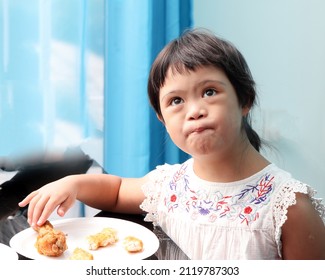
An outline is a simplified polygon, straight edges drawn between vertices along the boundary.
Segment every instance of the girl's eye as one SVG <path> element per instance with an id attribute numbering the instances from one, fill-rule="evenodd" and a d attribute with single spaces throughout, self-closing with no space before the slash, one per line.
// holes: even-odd
<path id="1" fill-rule="evenodd" d="M 172 99 L 170 103 L 172 106 L 178 105 L 184 102 L 183 101 L 181 98 L 177 97 L 176 97 Z"/>
<path id="2" fill-rule="evenodd" d="M 216 90 L 212 89 L 208 89 L 204 92 L 203 97 L 209 97 L 213 96 L 217 94 Z"/>

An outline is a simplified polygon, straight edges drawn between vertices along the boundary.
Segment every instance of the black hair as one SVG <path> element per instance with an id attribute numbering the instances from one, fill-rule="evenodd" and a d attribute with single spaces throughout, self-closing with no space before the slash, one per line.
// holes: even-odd
<path id="1" fill-rule="evenodd" d="M 151 68 L 148 81 L 148 93 L 150 102 L 157 115 L 162 117 L 159 99 L 159 95 L 160 89 L 164 84 L 169 68 L 180 73 L 184 71 L 194 71 L 199 67 L 211 65 L 224 71 L 227 77 L 235 89 L 240 106 L 252 108 L 255 105 L 257 96 L 255 86 L 255 82 L 245 59 L 238 49 L 230 42 L 218 37 L 208 30 L 202 29 L 193 29 L 185 31 L 183 35 L 167 44 L 154 61 Z M 257 133 L 252 129 L 250 116 L 248 115 L 243 117 L 242 126 L 250 142 L 258 152 L 261 146 L 261 140 Z"/>

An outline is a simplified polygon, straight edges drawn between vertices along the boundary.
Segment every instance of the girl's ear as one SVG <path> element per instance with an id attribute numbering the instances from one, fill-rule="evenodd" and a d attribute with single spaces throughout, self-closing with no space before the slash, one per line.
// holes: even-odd
<path id="1" fill-rule="evenodd" d="M 247 116 L 251 108 L 250 106 L 244 106 L 242 109 L 242 116 Z"/>
<path id="2" fill-rule="evenodd" d="M 163 123 L 161 124 L 165 124 L 164 121 L 163 117 L 159 114 L 157 112 L 156 115 L 159 121 Z"/>

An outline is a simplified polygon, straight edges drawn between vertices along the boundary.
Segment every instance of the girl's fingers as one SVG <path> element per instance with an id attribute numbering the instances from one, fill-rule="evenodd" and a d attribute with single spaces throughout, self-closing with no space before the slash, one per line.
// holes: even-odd
<path id="1" fill-rule="evenodd" d="M 35 217 L 37 225 L 40 226 L 45 222 L 54 211 L 57 207 L 58 209 L 58 215 L 63 216 L 72 205 L 73 200 L 69 199 L 69 195 L 68 197 L 61 196 L 63 197 L 53 197 L 49 196 L 47 200 L 45 198 L 39 205 L 39 209 L 34 209 L 34 213 Z"/>
<path id="2" fill-rule="evenodd" d="M 28 220 L 32 227 L 34 227 L 37 225 L 42 225 L 45 221 L 42 223 L 39 222 L 39 220 L 50 198 L 51 197 L 45 196 L 39 196 L 41 195 L 34 197 L 34 199 L 30 202 L 28 210 Z"/>
<path id="3" fill-rule="evenodd" d="M 21 201 L 18 203 L 19 207 L 24 207 L 30 203 L 30 201 L 39 193 L 36 191 L 34 191 L 32 192 L 28 195 Z"/>
<path id="4" fill-rule="evenodd" d="M 53 211 L 57 208 L 57 212 L 60 216 L 64 216 L 67 211 L 73 204 L 76 198 L 75 192 L 71 191 L 63 191 L 63 185 L 61 189 L 57 188 L 61 187 L 55 183 L 51 183 L 42 187 L 38 190 L 32 192 L 28 195 L 20 202 L 18 204 L 21 208 L 29 204 L 28 209 L 28 222 L 32 227 L 41 226 L 49 218 Z"/>
<path id="5" fill-rule="evenodd" d="M 72 207 L 74 203 L 74 199 L 73 199 L 70 197 L 69 197 L 58 207 L 57 212 L 57 214 L 62 217 L 63 216 L 64 216 L 67 211 Z"/>
<path id="6" fill-rule="evenodd" d="M 40 226 L 46 222 L 51 214 L 55 209 L 55 206 L 54 206 L 49 203 L 47 203 L 37 217 L 38 217 L 36 223 L 39 227 Z"/>

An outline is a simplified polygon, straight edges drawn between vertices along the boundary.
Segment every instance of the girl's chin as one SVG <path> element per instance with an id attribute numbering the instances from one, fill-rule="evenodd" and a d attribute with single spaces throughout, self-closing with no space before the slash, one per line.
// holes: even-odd
<path id="1" fill-rule="evenodd" d="M 215 153 L 215 148 L 213 146 L 206 143 L 196 143 L 195 145 L 191 145 L 191 147 L 187 150 L 189 150 L 188 153 L 194 156 L 195 155 L 207 155 L 213 153 Z"/>
<path id="2" fill-rule="evenodd" d="M 219 152 L 223 150 L 226 146 L 222 141 L 218 142 L 207 137 L 206 139 L 197 139 L 194 141 L 188 142 L 187 145 L 186 149 L 186 153 L 190 154 L 192 157 L 197 156 L 214 155 Z"/>

